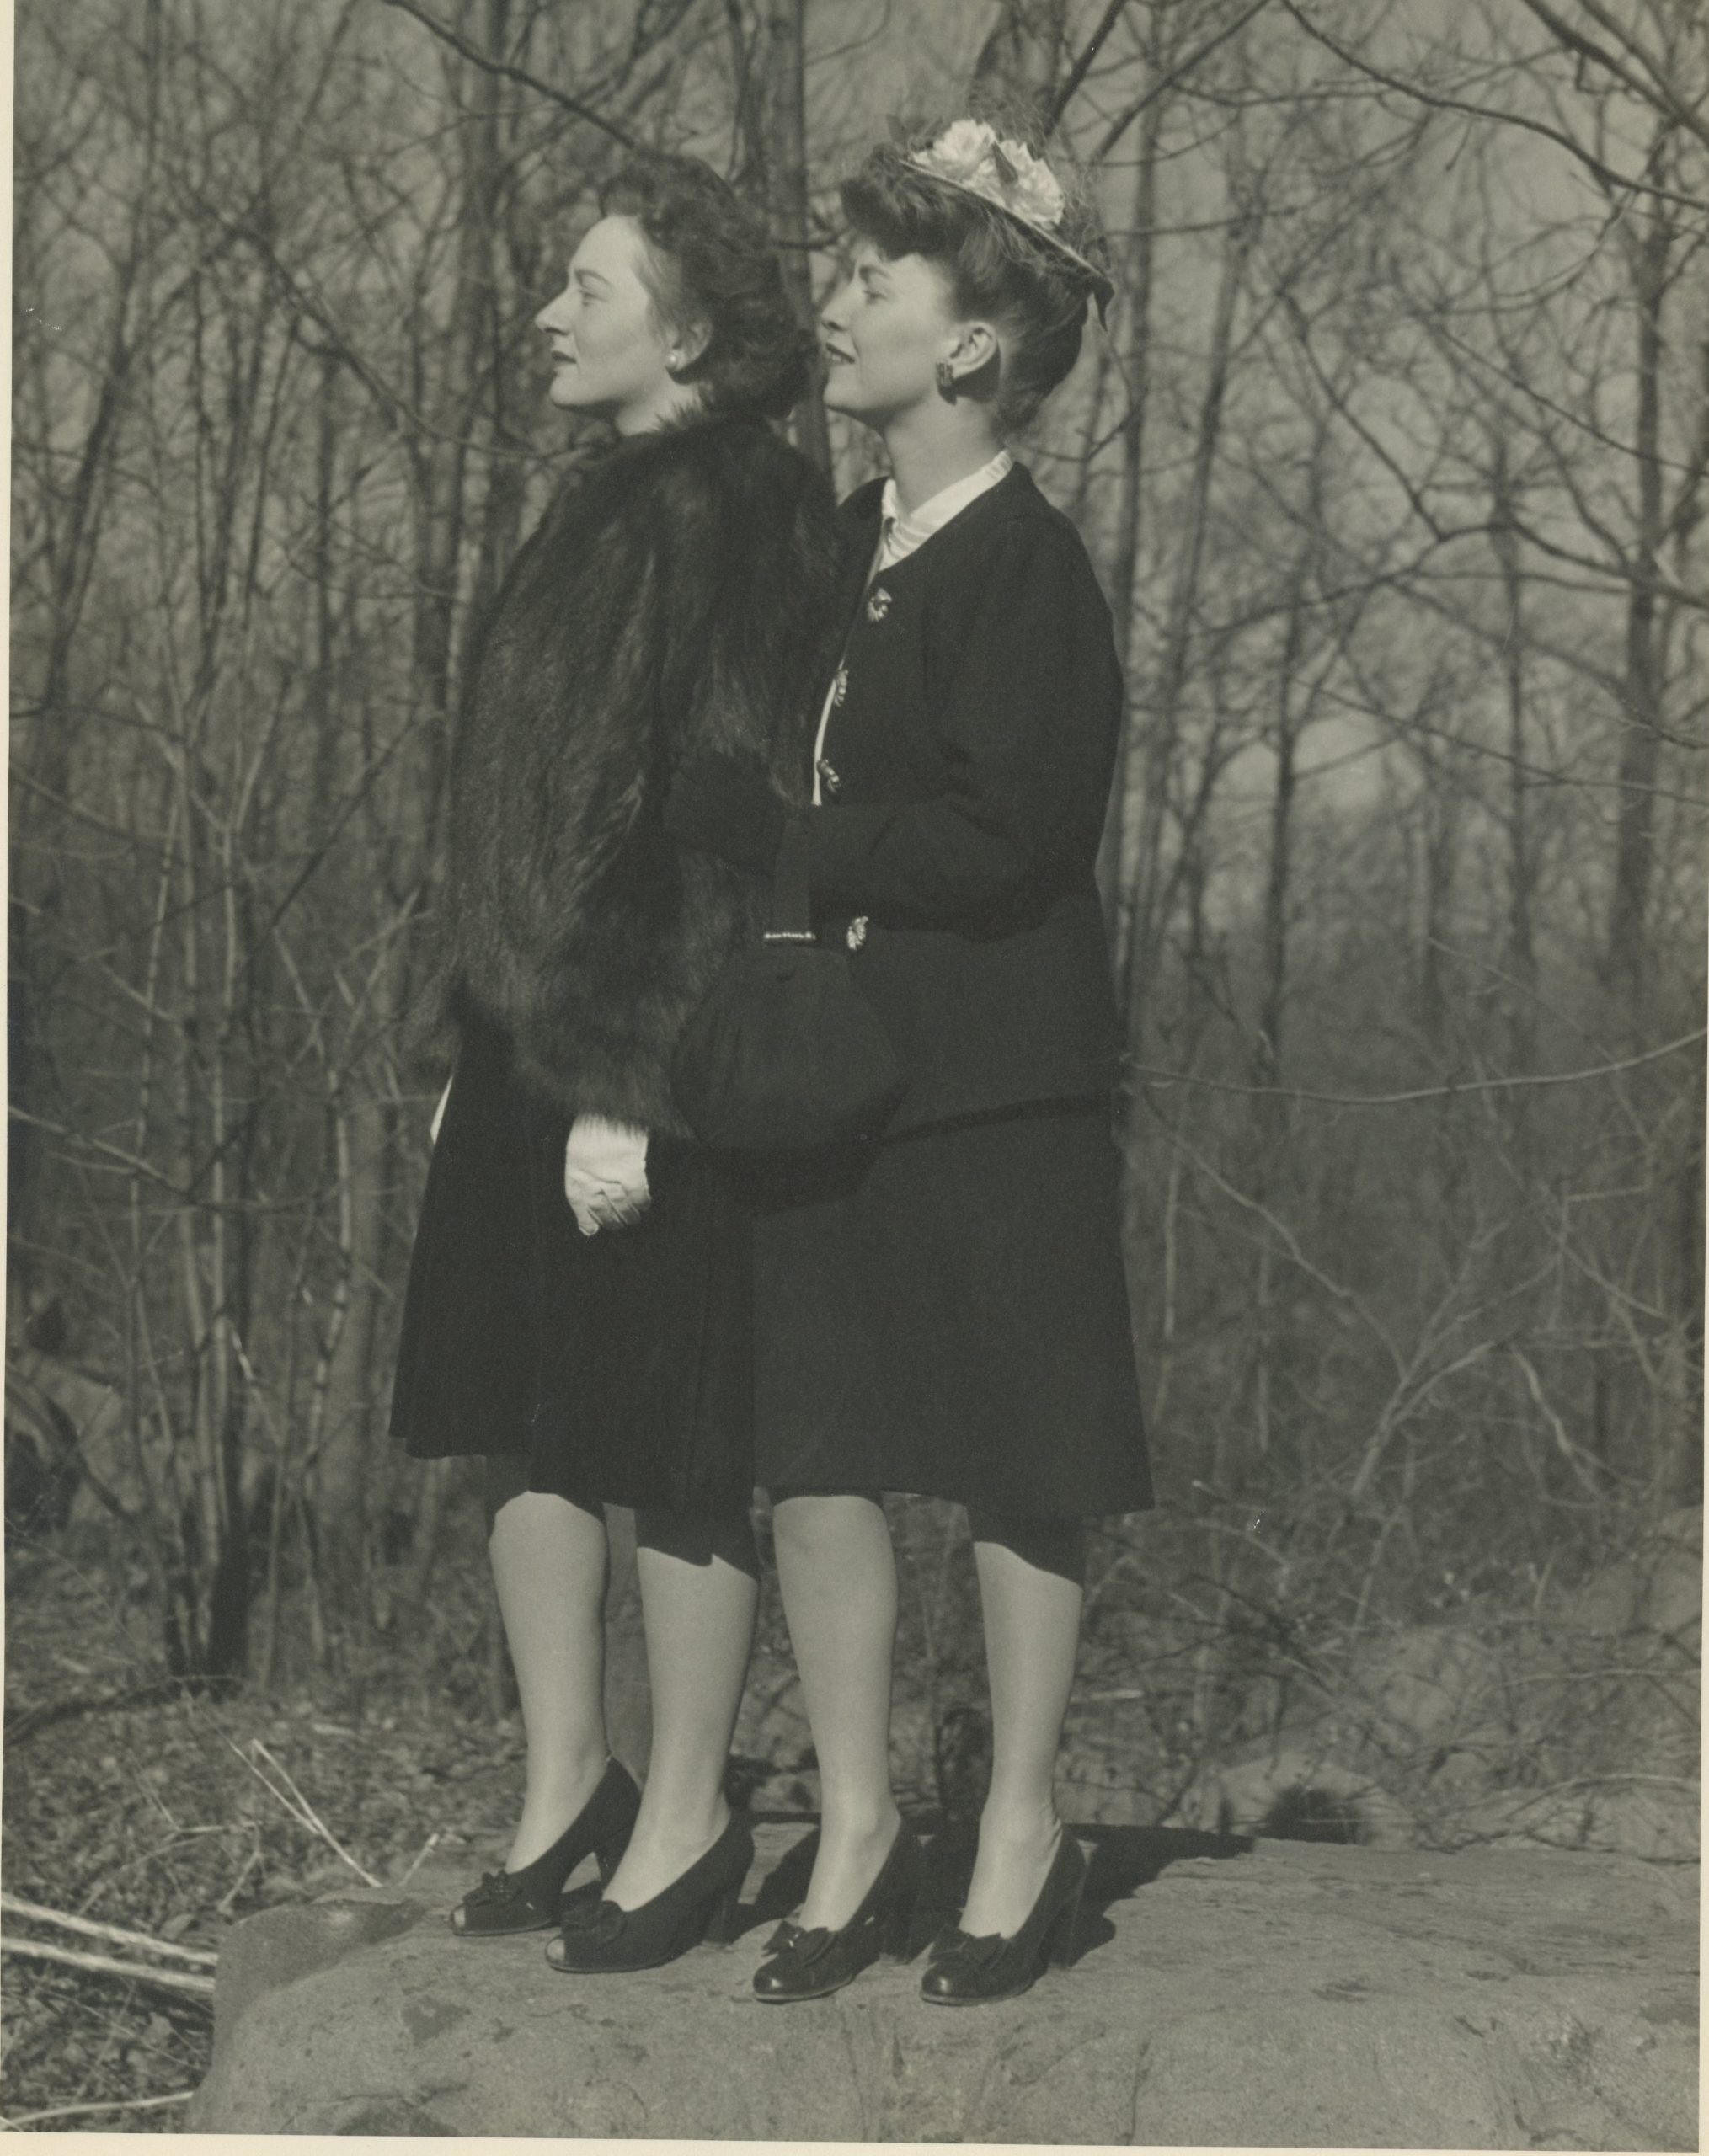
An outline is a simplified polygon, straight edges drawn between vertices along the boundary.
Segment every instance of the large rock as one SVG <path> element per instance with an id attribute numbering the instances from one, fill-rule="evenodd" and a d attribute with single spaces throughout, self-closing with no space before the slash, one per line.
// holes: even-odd
<path id="1" fill-rule="evenodd" d="M 1693 1860 L 1698 1852 L 1702 1513 L 1696 1508 L 1671 1512 L 1586 1578 L 1549 1584 L 1525 1612 L 1489 1598 L 1472 1598 L 1455 1616 L 1419 1626 L 1372 1626 L 1315 1658 L 1312 1668 L 1249 1689 L 1247 1729 L 1208 1754 L 1178 1814 L 1183 1825 L 1236 1832 L 1290 1833 L 1284 1820 L 1344 1824 L 1339 1838 L 1396 1849 L 1521 1839 L 1576 1850 L 1616 1851 L 1672 1862 Z"/>
<path id="2" fill-rule="evenodd" d="M 543 1965 L 540 1936 L 478 1944 L 453 1938 L 443 1918 L 457 1882 L 416 1877 L 406 1897 L 352 1900 L 259 1915 L 237 1927 L 219 1967 L 214 2064 L 186 2121 L 191 2131 L 1138 2143 L 1653 2148 L 1696 2148 L 1696 1874 L 1614 1856 L 1503 1849 L 1448 1857 L 1305 1843 L 1242 1844 L 1162 1830 L 1083 1829 L 1096 1854 L 1077 1967 L 1050 1974 L 1024 1999 L 962 2013 L 928 2008 L 917 1997 L 918 1967 L 880 1966 L 833 2000 L 782 2009 L 755 2003 L 747 1984 L 768 1924 L 800 1893 L 807 1854 L 798 1823 L 761 1829 L 748 1930 L 735 1949 L 702 1948 L 661 1972 L 604 1981 L 563 1977 Z M 935 1868 L 933 1903 L 954 1901 L 953 1859 Z"/>

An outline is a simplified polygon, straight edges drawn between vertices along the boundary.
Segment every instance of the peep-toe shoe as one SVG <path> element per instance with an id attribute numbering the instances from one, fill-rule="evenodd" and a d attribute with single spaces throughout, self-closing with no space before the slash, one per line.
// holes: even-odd
<path id="1" fill-rule="evenodd" d="M 625 1909 L 606 1898 L 572 1908 L 564 1914 L 561 1936 L 546 1949 L 548 1963 L 561 1972 L 586 1974 L 628 1972 L 651 1968 L 676 1959 L 703 1940 L 727 1945 L 734 1934 L 739 1893 L 754 1856 L 751 1831 L 745 1813 L 733 1812 L 724 1832 L 695 1863 L 657 1895 L 633 1909 Z"/>
<path id="2" fill-rule="evenodd" d="M 494 1938 L 549 1928 L 559 1921 L 559 1899 L 567 1877 L 589 1853 L 595 1854 L 602 1883 L 615 1872 L 632 1833 L 640 1800 L 637 1785 L 619 1762 L 611 1759 L 592 1797 L 558 1839 L 532 1863 L 513 1872 L 503 1869 L 487 1874 L 465 1896 L 451 1921 L 459 1938 Z"/>

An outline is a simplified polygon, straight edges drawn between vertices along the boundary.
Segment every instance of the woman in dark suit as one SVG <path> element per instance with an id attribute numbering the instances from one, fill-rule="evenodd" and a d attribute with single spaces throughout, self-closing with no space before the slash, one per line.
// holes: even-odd
<path id="1" fill-rule="evenodd" d="M 1053 1774 L 1077 1649 L 1087 1518 L 1150 1503 L 1118 1224 L 1119 1161 L 1109 1129 L 1119 1038 L 1094 872 L 1121 717 L 1122 691 L 1108 612 L 1078 535 L 1002 446 L 1074 364 L 1089 298 L 1108 289 L 1086 252 L 1091 235 L 1045 164 L 980 122 L 965 120 L 911 149 L 878 149 L 842 192 L 857 243 L 851 276 L 822 313 L 829 403 L 882 435 L 893 472 L 844 504 L 851 558 L 846 641 L 820 720 L 812 808 L 795 813 L 749 759 L 697 756 L 678 775 L 666 815 L 679 838 L 761 871 L 774 860 L 787 818 L 800 816 L 820 934 L 841 939 L 904 1065 L 908 1090 L 882 1141 L 786 1169 L 757 1225 L 757 1478 L 772 1491 L 780 1579 L 822 1775 L 823 1836 L 800 1919 L 779 1934 L 754 1983 L 773 2002 L 824 1996 L 873 1960 L 912 1903 L 921 1855 L 890 1792 L 887 1747 L 897 1586 L 881 1491 L 932 1493 L 969 1507 L 985 1615 L 995 1759 L 968 1903 L 923 1976 L 927 1999 L 959 2004 L 1023 1990 L 1072 1930 L 1086 1861 L 1055 1812 Z"/>
<path id="2" fill-rule="evenodd" d="M 392 1422 L 413 1455 L 484 1454 L 491 1560 L 527 1732 L 527 1785 L 510 1855 L 464 1898 L 452 1921 L 470 1940 L 555 1926 L 568 1873 L 592 1854 L 606 1889 L 548 1951 L 558 1967 L 588 1972 L 651 1966 L 693 1943 L 746 1872 L 752 1842 L 723 1789 L 758 1591 L 747 1513 L 752 1487 L 749 1211 L 731 1168 L 688 1141 L 666 1081 L 674 1041 L 727 958 L 754 926 L 754 880 L 670 841 L 661 819 L 667 773 L 694 748 L 741 749 L 800 800 L 836 556 L 834 510 L 822 478 L 772 427 L 811 379 L 812 340 L 793 318 L 762 224 L 697 160 L 659 157 L 615 178 L 539 325 L 552 350 L 552 402 L 612 422 L 612 439 L 570 472 L 505 580 L 470 667 L 450 785 L 449 995 L 461 1038 L 412 1258 Z M 645 1796 L 607 1753 L 601 1698 L 606 1502 L 634 1507 L 654 1725 Z"/>

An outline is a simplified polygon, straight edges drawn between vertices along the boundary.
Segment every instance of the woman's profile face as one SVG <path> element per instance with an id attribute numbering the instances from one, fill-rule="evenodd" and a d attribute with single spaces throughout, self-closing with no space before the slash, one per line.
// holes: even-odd
<path id="1" fill-rule="evenodd" d="M 536 325 L 548 339 L 554 363 L 548 393 L 554 405 L 613 419 L 623 432 L 651 423 L 665 410 L 682 402 L 683 392 L 669 371 L 671 359 L 681 356 L 681 344 L 659 320 L 653 297 L 643 278 L 647 243 L 634 218 L 611 215 L 598 221 L 583 238 L 570 262 L 565 287 L 536 316 Z"/>
<path id="2" fill-rule="evenodd" d="M 952 357 L 959 345 L 960 328 L 952 310 L 948 279 L 937 266 L 918 253 L 888 259 L 871 242 L 862 242 L 853 257 L 848 276 L 820 311 L 821 340 L 826 363 L 825 404 L 876 426 L 937 395 L 935 370 L 939 360 Z"/>

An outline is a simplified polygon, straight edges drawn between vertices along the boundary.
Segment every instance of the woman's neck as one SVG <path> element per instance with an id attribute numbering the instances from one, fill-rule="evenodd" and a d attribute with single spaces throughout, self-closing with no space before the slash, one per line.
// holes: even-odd
<path id="1" fill-rule="evenodd" d="M 702 393 L 698 385 L 671 382 L 636 404 L 621 408 L 612 417 L 617 435 L 627 437 L 657 429 L 693 414 L 702 405 Z"/>
<path id="2" fill-rule="evenodd" d="M 1003 445 L 984 407 L 969 403 L 959 406 L 940 400 L 935 405 L 918 406 L 897 414 L 880 430 L 902 510 L 908 515 L 948 486 L 978 472 L 996 456 Z"/>

